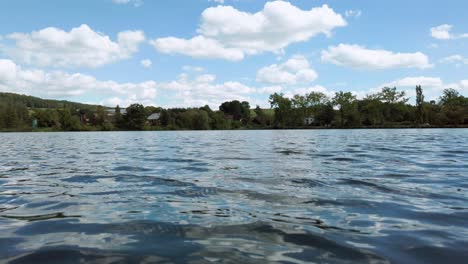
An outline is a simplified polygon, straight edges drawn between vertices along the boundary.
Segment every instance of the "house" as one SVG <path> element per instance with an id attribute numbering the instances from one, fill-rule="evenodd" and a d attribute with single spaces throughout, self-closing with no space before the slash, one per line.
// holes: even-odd
<path id="1" fill-rule="evenodd" d="M 154 113 L 150 115 L 147 119 L 147 121 L 148 121 L 150 125 L 154 126 L 159 124 L 160 117 L 160 113 Z"/>
<path id="2" fill-rule="evenodd" d="M 304 119 L 303 121 L 305 126 L 306 124 L 307 126 L 312 125 L 315 123 L 315 118 L 314 116 L 310 116 L 305 118 Z"/>

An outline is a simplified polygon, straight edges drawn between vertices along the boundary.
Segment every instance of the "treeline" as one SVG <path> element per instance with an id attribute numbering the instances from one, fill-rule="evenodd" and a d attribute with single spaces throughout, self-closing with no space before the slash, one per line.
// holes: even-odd
<path id="1" fill-rule="evenodd" d="M 320 92 L 314 92 L 304 95 L 296 95 L 292 98 L 287 98 L 280 94 L 274 94 L 270 96 L 270 103 L 275 112 L 274 127 L 279 128 L 291 128 L 304 127 L 304 118 L 313 117 L 310 125 L 315 126 L 344 128 L 401 127 L 455 127 L 468 125 L 468 99 L 453 89 L 445 89 L 437 102 L 435 101 L 425 102 L 422 86 L 416 86 L 416 105 L 407 104 L 409 100 L 404 91 L 399 91 L 395 88 L 384 87 L 380 92 L 368 95 L 359 101 L 351 92 L 338 92 L 331 98 Z"/>
<path id="2" fill-rule="evenodd" d="M 51 109 L 61 109 L 65 108 L 74 109 L 96 109 L 97 105 L 92 105 L 73 102 L 62 100 L 55 100 L 43 99 L 36 97 L 11 93 L 0 93 L 0 104 L 6 104 L 11 103 L 20 104 L 28 108 Z"/>
<path id="3" fill-rule="evenodd" d="M 295 95 L 291 98 L 277 93 L 271 95 L 269 99 L 271 109 L 252 108 L 248 102 L 233 101 L 225 102 L 216 109 L 205 106 L 198 108 L 178 108 L 166 109 L 138 104 L 134 104 L 124 109 L 82 104 L 65 101 L 49 100 L 28 96 L 0 93 L 0 131 L 86 131 L 101 130 L 105 131 L 120 130 L 213 130 L 236 129 L 301 128 L 381 128 L 406 127 L 468 127 L 468 99 L 453 89 L 446 89 L 437 101 L 426 102 L 421 86 L 416 86 L 416 105 L 411 105 L 405 93 L 394 88 L 385 87 L 380 92 L 368 95 L 362 99 L 358 99 L 351 92 L 337 92 L 332 98 L 320 92 L 313 92 L 302 95 Z"/>
<path id="4" fill-rule="evenodd" d="M 230 102 L 226 102 L 221 105 L 218 110 L 212 110 L 208 105 L 198 108 L 177 108 L 167 109 L 155 108 L 149 109 L 138 104 L 134 104 L 125 109 L 127 114 L 123 115 L 117 106 L 116 111 L 114 118 L 116 130 L 219 130 L 249 128 L 267 128 L 272 124 L 273 116 L 269 115 L 263 110 L 258 107 L 252 111 L 248 102 L 240 102 L 235 100 Z M 156 120 L 148 120 L 152 113 L 158 113 L 160 117 Z"/>

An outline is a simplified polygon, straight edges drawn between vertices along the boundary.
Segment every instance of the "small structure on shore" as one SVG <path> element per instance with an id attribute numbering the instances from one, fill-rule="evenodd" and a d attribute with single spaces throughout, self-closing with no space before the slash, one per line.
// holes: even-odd
<path id="1" fill-rule="evenodd" d="M 154 126 L 159 124 L 160 117 L 160 113 L 154 113 L 150 115 L 147 119 L 150 124 L 150 125 Z"/>

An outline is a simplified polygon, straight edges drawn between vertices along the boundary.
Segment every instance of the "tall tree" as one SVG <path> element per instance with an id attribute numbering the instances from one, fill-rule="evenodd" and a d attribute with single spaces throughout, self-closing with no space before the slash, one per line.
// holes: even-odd
<path id="1" fill-rule="evenodd" d="M 417 120 L 421 125 L 424 121 L 424 98 L 423 91 L 421 85 L 417 85 L 419 86 L 416 86 L 416 97 L 417 115 Z"/>
<path id="2" fill-rule="evenodd" d="M 355 97 L 351 92 L 345 92 L 341 91 L 335 93 L 335 97 L 333 99 L 333 104 L 339 108 L 340 116 L 341 120 L 340 121 L 341 126 L 343 127 L 345 123 L 345 115 L 347 111 L 350 112 L 352 111 L 351 107 L 352 107 L 356 99 L 356 95 Z"/>
<path id="3" fill-rule="evenodd" d="M 269 101 L 272 109 L 273 108 L 275 112 L 274 122 L 276 127 L 280 128 L 291 127 L 293 122 L 292 112 L 292 101 L 288 98 L 284 97 L 284 95 L 282 94 L 275 93 L 271 95 Z"/>

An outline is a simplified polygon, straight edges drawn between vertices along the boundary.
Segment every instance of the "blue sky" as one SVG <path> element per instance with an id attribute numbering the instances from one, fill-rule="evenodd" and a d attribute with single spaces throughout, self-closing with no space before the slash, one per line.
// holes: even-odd
<path id="1" fill-rule="evenodd" d="M 332 0 L 328 1 L 302 0 L 279 1 L 241 0 L 177 0 L 165 1 L 131 0 L 31 1 L 16 0 L 0 2 L 0 91 L 22 93 L 41 97 L 122 106 L 137 102 L 165 107 L 210 105 L 215 108 L 225 100 L 248 100 L 253 105 L 268 106 L 268 95 L 273 92 L 281 92 L 288 96 L 313 91 L 321 91 L 331 96 L 336 90 L 351 91 L 360 97 L 379 90 L 384 86 L 396 86 L 412 97 L 415 84 L 422 84 L 427 99 L 436 99 L 444 88 L 454 88 L 468 96 L 468 22 L 465 14 L 468 7 L 467 1 L 410 1 Z"/>

